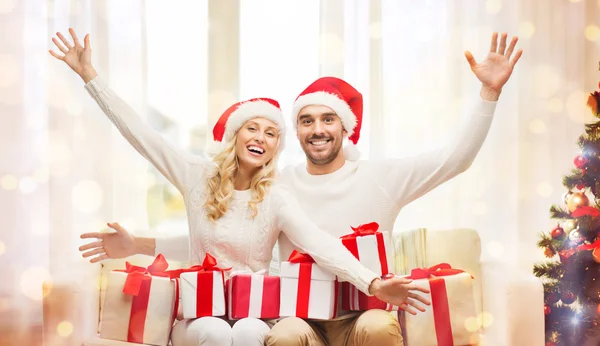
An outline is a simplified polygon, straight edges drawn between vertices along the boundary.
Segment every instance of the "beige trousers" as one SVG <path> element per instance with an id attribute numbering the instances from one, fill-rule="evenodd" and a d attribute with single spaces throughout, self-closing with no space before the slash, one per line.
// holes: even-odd
<path id="1" fill-rule="evenodd" d="M 399 323 L 389 312 L 381 310 L 368 310 L 356 316 L 340 320 L 324 321 L 309 321 L 294 317 L 285 318 L 278 322 L 267 334 L 265 340 L 265 345 L 270 346 L 359 346 L 366 345 L 389 346 L 403 346 L 403 339 Z"/>

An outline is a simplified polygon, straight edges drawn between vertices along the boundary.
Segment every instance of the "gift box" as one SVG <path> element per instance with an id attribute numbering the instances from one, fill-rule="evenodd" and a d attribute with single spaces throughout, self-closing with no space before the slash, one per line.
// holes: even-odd
<path id="1" fill-rule="evenodd" d="M 418 293 L 430 300 L 431 305 L 425 306 L 426 312 L 419 312 L 415 315 L 404 313 L 398 314 L 405 331 L 405 346 L 448 346 L 471 345 L 479 343 L 479 331 L 467 328 L 472 324 L 466 320 L 474 320 L 476 316 L 475 301 L 473 291 L 473 277 L 461 270 L 452 268 L 449 264 L 443 263 L 430 268 L 413 269 L 409 278 L 413 279 L 415 284 L 420 287 L 424 287 L 430 289 L 430 294 Z"/>
<path id="2" fill-rule="evenodd" d="M 280 317 L 287 317 L 293 316 L 310 319 L 320 319 L 325 320 L 335 318 L 337 310 L 337 297 L 338 285 L 334 274 L 318 266 L 309 255 L 299 253 L 294 251 L 287 261 L 281 263 L 280 271 L 281 283 L 280 306 Z"/>
<path id="3" fill-rule="evenodd" d="M 100 338 L 146 344 L 163 346 L 167 345 L 177 309 L 178 295 L 177 281 L 173 279 L 167 270 L 168 264 L 162 255 L 158 255 L 152 264 L 147 268 L 135 266 L 127 262 L 125 270 L 116 270 L 109 273 L 101 319 L 100 332 Z"/>
<path id="4" fill-rule="evenodd" d="M 386 303 L 380 300 L 374 296 L 369 296 L 359 290 L 353 285 L 348 282 L 341 282 L 342 299 L 342 309 L 352 311 L 363 311 L 373 309 L 393 310 L 393 307 Z"/>
<path id="5" fill-rule="evenodd" d="M 216 259 L 209 254 L 206 254 L 203 264 L 189 268 L 183 269 L 179 272 L 182 310 L 184 319 L 196 318 L 207 316 L 222 316 L 226 315 L 224 272 L 230 268 L 223 269 L 216 266 Z"/>
<path id="6" fill-rule="evenodd" d="M 375 222 L 362 225 L 356 228 L 352 227 L 353 233 L 341 237 L 342 244 L 366 267 L 379 275 L 384 275 L 389 273 L 389 269 L 393 267 L 392 256 L 388 256 L 388 252 L 392 250 L 389 244 L 389 236 L 388 232 L 382 232 L 378 231 L 379 225 Z M 338 278 L 340 282 L 346 281 Z"/>
<path id="7" fill-rule="evenodd" d="M 241 272 L 232 272 L 226 283 L 228 318 L 231 320 L 250 317 L 256 318 L 271 319 L 279 318 L 280 302 L 280 277 L 265 275 L 265 269 L 255 273 Z"/>

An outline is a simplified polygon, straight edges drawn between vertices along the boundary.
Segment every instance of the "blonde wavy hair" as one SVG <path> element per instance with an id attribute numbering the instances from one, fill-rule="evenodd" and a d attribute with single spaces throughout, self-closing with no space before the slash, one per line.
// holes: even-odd
<path id="1" fill-rule="evenodd" d="M 204 205 L 208 219 L 214 222 L 220 218 L 228 211 L 230 202 L 233 197 L 234 191 L 234 180 L 239 170 L 239 164 L 235 149 L 237 141 L 237 131 L 232 140 L 227 143 L 224 149 L 213 158 L 216 168 L 214 174 L 207 179 L 207 188 L 208 194 L 207 199 Z M 273 158 L 255 173 L 251 180 L 250 187 L 252 199 L 247 203 L 252 210 L 253 219 L 258 213 L 258 204 L 264 200 L 267 190 L 272 184 L 276 176 L 276 172 L 278 153 L 278 149 Z M 280 137 L 277 144 L 277 148 L 280 144 Z"/>

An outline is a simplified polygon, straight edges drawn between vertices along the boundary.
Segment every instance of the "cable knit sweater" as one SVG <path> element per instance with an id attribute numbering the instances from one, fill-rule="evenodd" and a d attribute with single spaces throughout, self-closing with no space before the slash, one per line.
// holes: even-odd
<path id="1" fill-rule="evenodd" d="M 190 154 L 171 145 L 157 132 L 150 127 L 122 100 L 111 91 L 99 76 L 84 86 L 110 120 L 132 146 L 161 172 L 183 195 L 189 223 L 189 259 L 192 264 L 200 263 L 208 252 L 217 259 L 219 265 L 237 270 L 257 271 L 263 269 L 268 270 L 272 255 L 272 250 L 280 234 L 286 234 L 286 238 L 297 248 L 310 254 L 319 265 L 357 286 L 362 291 L 368 294 L 368 288 L 371 282 L 377 275 L 360 264 L 342 244 L 339 240 L 317 228 L 303 212 L 295 199 L 283 186 L 275 184 L 270 189 L 264 201 L 258 205 L 258 215 L 252 219 L 248 202 L 251 197 L 250 190 L 236 191 L 228 212 L 214 223 L 207 219 L 205 211 L 202 206 L 206 199 L 206 179 L 214 168 L 214 163 L 206 157 Z M 181 258 L 183 242 L 181 238 L 167 239 L 158 238 L 156 252 L 169 257 Z"/>

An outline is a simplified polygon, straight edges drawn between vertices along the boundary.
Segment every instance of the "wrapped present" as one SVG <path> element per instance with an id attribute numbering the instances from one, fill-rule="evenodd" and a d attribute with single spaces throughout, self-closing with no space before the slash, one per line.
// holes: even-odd
<path id="1" fill-rule="evenodd" d="M 374 296 L 369 296 L 359 290 L 353 285 L 348 282 L 341 282 L 342 299 L 342 310 L 363 311 L 373 309 L 381 309 L 385 310 L 388 309 L 392 311 L 393 307 L 386 303 L 380 300 Z"/>
<path id="2" fill-rule="evenodd" d="M 232 272 L 226 283 L 228 318 L 232 320 L 249 317 L 257 318 L 272 319 L 279 317 L 280 301 L 280 277 L 265 275 L 265 269 L 254 273 L 242 272 Z"/>
<path id="3" fill-rule="evenodd" d="M 378 231 L 379 225 L 374 222 L 362 225 L 356 228 L 352 227 L 353 233 L 341 237 L 342 244 L 366 267 L 379 275 L 384 275 L 389 273 L 389 269 L 393 267 L 392 260 L 392 256 L 388 256 L 388 251 L 392 251 L 389 245 L 389 233 Z M 338 278 L 340 282 L 345 281 Z"/>
<path id="4" fill-rule="evenodd" d="M 168 264 L 163 255 L 158 255 L 150 266 L 146 268 L 132 265 L 126 261 L 126 270 L 116 270 L 109 273 L 101 319 L 100 332 L 100 338 L 146 344 L 164 346 L 168 344 L 172 325 L 176 316 L 178 299 L 178 289 L 177 282 L 167 270 Z"/>
<path id="5" fill-rule="evenodd" d="M 328 320 L 336 317 L 337 307 L 337 297 L 338 285 L 334 274 L 329 272 L 317 265 L 309 255 L 299 253 L 294 251 L 287 261 L 281 263 L 280 275 L 281 279 L 280 312 L 280 317 L 287 317 L 294 316 L 302 318 Z"/>
<path id="6" fill-rule="evenodd" d="M 217 262 L 215 258 L 209 254 L 206 254 L 203 264 L 184 269 L 178 270 L 178 275 L 180 279 L 181 300 L 183 316 L 184 319 L 196 318 L 206 316 L 224 316 L 226 313 L 224 275 L 224 271 L 231 269 L 217 267 Z"/>
<path id="7" fill-rule="evenodd" d="M 459 269 L 453 269 L 447 262 L 432 267 L 413 269 L 409 277 L 418 286 L 430 289 L 430 294 L 417 293 L 423 295 L 431 301 L 431 305 L 426 307 L 426 312 L 419 312 L 415 315 L 400 313 L 399 316 L 403 323 L 401 323 L 406 330 L 405 339 L 405 346 L 451 346 L 479 344 L 479 331 L 470 329 L 468 321 L 476 318 L 475 302 L 473 290 L 473 276 Z"/>

